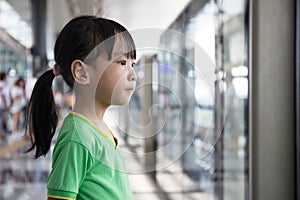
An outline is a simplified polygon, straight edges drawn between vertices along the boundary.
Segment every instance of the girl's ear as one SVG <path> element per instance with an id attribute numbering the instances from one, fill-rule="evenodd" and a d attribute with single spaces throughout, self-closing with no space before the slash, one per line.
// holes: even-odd
<path id="1" fill-rule="evenodd" d="M 90 77 L 87 68 L 88 66 L 84 64 L 81 60 L 74 60 L 71 65 L 71 71 L 75 81 L 80 84 L 84 85 L 88 85 L 90 82 Z"/>

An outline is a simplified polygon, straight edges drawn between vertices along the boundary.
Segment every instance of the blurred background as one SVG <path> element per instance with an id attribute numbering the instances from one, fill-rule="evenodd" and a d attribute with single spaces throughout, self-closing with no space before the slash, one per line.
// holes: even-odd
<path id="1" fill-rule="evenodd" d="M 128 105 L 117 107 L 112 106 L 106 114 L 105 118 L 110 127 L 120 138 L 120 148 L 125 160 L 134 197 L 139 200 L 232 200 L 299 199 L 300 161 L 300 117 L 299 94 L 300 88 L 299 17 L 300 13 L 299 0 L 282 1 L 278 0 L 80 0 L 0 0 L 0 200 L 46 199 L 46 183 L 51 167 L 51 152 L 45 157 L 34 159 L 32 153 L 25 153 L 29 146 L 29 142 L 24 136 L 24 125 L 25 109 L 36 79 L 46 70 L 54 67 L 53 48 L 56 37 L 63 26 L 72 18 L 80 15 L 91 14 L 116 20 L 125 26 L 133 36 L 137 47 L 137 65 L 135 69 L 138 77 L 137 86 L 131 101 Z M 56 77 L 53 86 L 55 100 L 60 110 L 60 126 L 63 119 L 72 108 L 73 96 L 61 77 Z M 52 147 L 55 143 L 56 135 Z"/>

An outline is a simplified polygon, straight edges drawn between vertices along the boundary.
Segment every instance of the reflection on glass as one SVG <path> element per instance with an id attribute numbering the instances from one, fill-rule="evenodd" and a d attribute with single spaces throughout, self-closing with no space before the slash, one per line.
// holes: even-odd
<path id="1" fill-rule="evenodd" d="M 158 162 L 163 159 L 173 159 L 177 151 L 184 153 L 176 161 L 180 168 L 190 179 L 192 183 L 185 186 L 186 191 L 192 188 L 206 194 L 206 199 L 217 199 L 240 200 L 248 198 L 248 132 L 247 127 L 248 121 L 247 117 L 248 97 L 248 71 L 246 47 L 247 48 L 245 27 L 247 26 L 245 18 L 246 12 L 246 1 L 212 0 L 208 1 L 193 1 L 170 27 L 184 36 L 179 36 L 171 31 L 166 31 L 161 38 L 161 48 L 169 50 L 160 52 L 158 56 L 158 62 L 162 68 L 158 73 L 158 83 L 167 85 L 169 90 L 158 88 L 158 101 L 160 105 L 164 105 L 166 122 L 162 132 L 158 137 L 158 143 L 160 147 L 166 144 L 173 146 L 169 151 L 162 152 L 158 157 Z M 175 93 L 180 102 L 173 101 Z M 180 76 L 174 75 L 175 70 Z M 169 142 L 176 139 L 178 142 Z M 189 199 L 187 195 L 185 199 Z"/>
<path id="2" fill-rule="evenodd" d="M 222 154 L 224 158 L 223 165 L 224 170 L 223 179 L 223 193 L 224 199 L 246 199 L 248 194 L 248 176 L 249 172 L 248 153 L 248 132 L 246 124 L 248 123 L 246 116 L 247 116 L 248 96 L 248 76 L 247 57 L 246 50 L 247 46 L 246 41 L 245 24 L 245 1 L 237 1 L 234 3 L 228 0 L 223 1 L 218 3 L 223 14 L 219 20 L 222 27 L 219 30 L 223 40 L 222 46 L 223 52 L 222 58 L 223 56 L 221 70 L 225 72 L 226 74 L 225 80 L 226 86 L 224 98 L 224 105 L 226 113 L 224 126 L 223 141 L 224 145 Z"/>

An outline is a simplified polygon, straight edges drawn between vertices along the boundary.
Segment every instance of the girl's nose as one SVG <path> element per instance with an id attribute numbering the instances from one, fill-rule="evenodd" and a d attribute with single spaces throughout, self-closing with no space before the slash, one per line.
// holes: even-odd
<path id="1" fill-rule="evenodd" d="M 137 76 L 132 65 L 132 63 L 130 63 L 129 70 L 128 80 L 131 81 L 136 81 L 137 77 Z"/>
<path id="2" fill-rule="evenodd" d="M 137 77 L 135 72 L 133 68 L 131 66 L 129 74 L 129 81 L 136 81 Z"/>

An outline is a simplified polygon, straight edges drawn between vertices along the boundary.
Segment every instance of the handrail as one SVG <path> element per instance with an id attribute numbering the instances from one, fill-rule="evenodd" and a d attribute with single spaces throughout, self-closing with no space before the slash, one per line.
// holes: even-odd
<path id="1" fill-rule="evenodd" d="M 0 148 L 0 158 L 4 157 L 7 154 L 13 152 L 22 147 L 23 147 L 29 143 L 31 141 L 27 138 L 26 138 L 19 140 L 14 142 L 14 143 L 7 145 L 2 148 Z"/>

